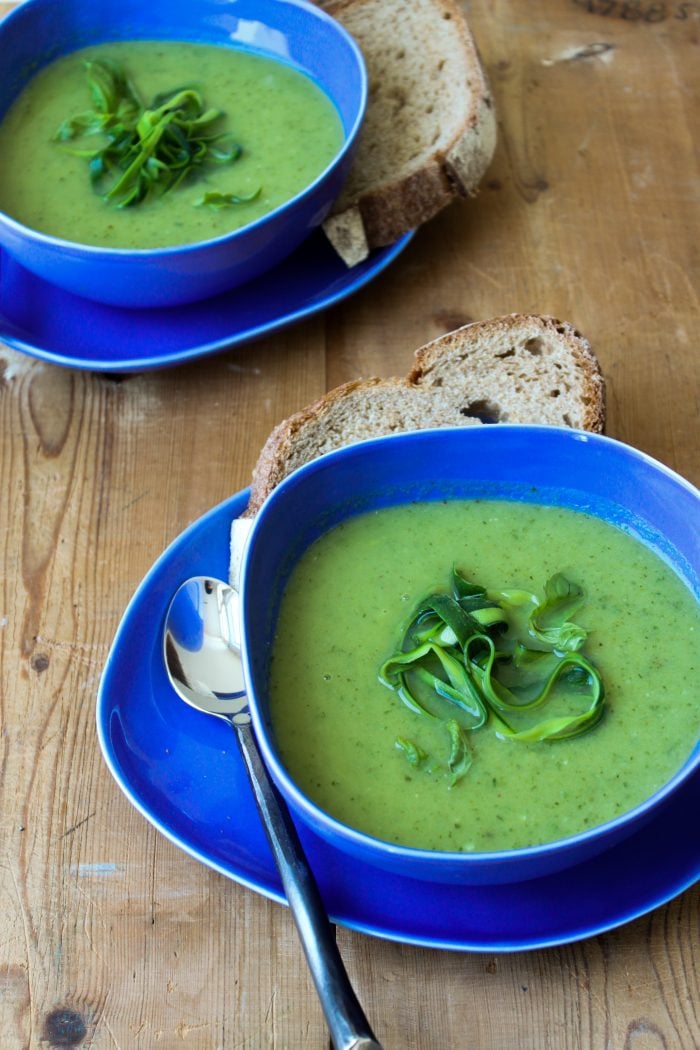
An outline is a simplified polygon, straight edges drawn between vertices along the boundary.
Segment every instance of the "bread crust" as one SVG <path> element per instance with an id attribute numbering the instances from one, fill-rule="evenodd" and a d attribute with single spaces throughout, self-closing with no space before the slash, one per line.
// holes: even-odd
<path id="1" fill-rule="evenodd" d="M 456 120 L 450 137 L 439 147 L 419 155 L 414 170 L 387 177 L 349 199 L 347 194 L 341 194 L 334 210 L 323 226 L 326 235 L 348 265 L 353 265 L 367 256 L 371 249 L 393 243 L 404 234 L 432 218 L 456 198 L 473 195 L 492 158 L 496 142 L 496 122 L 492 97 L 473 38 L 460 7 L 454 0 L 430 0 L 431 11 L 436 20 L 448 20 L 451 25 L 454 46 L 460 49 L 468 86 L 462 100 L 464 107 Z M 337 0 L 324 8 L 355 34 L 362 48 L 365 29 L 362 25 L 362 15 L 378 0 Z M 452 120 L 452 114 L 443 116 L 444 124 Z"/>
<path id="2" fill-rule="evenodd" d="M 250 500 L 243 517 L 253 517 L 269 494 L 293 468 L 333 447 L 385 433 L 436 426 L 482 425 L 478 413 L 469 413 L 469 406 L 477 402 L 492 406 L 501 421 L 566 425 L 566 412 L 559 414 L 560 391 L 551 389 L 552 373 L 561 387 L 570 386 L 561 396 L 576 417 L 569 425 L 596 433 L 604 431 L 606 402 L 605 385 L 599 363 L 587 339 L 569 323 L 541 315 L 514 314 L 469 324 L 429 342 L 415 351 L 413 366 L 405 377 L 357 379 L 338 386 L 277 425 L 268 437 L 253 472 Z M 533 357 L 533 374 L 522 381 L 523 359 Z M 538 358 L 547 366 L 540 380 L 537 376 Z M 354 428 L 351 435 L 342 427 Z"/>

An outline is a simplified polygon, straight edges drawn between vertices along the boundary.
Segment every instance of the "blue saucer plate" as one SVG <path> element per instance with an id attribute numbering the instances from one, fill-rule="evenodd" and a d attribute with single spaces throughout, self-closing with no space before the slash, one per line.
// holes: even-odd
<path id="1" fill-rule="evenodd" d="M 284 898 L 235 740 L 228 725 L 183 705 L 169 686 L 162 661 L 162 632 L 166 608 L 179 583 L 195 574 L 227 577 L 230 522 L 243 511 L 249 495 L 242 491 L 190 526 L 161 556 L 142 583 L 126 611 L 106 663 L 97 704 L 98 737 L 106 762 L 128 799 L 165 836 L 196 859 L 251 889 L 281 902 Z M 299 830 L 331 917 L 340 924 L 378 937 L 427 947 L 469 951 L 506 952 L 560 945 L 607 931 L 651 911 L 693 885 L 700 876 L 700 842 L 693 816 L 700 809 L 700 776 L 696 776 L 674 795 L 658 818 L 608 852 L 564 872 L 522 883 L 488 887 L 429 883 L 394 875 L 346 858 L 302 826 Z"/>
<path id="2" fill-rule="evenodd" d="M 248 284 L 211 299 L 177 307 L 153 309 L 129 309 L 110 306 L 73 295 L 27 271 L 0 248 L 0 340 L 18 350 L 54 364 L 97 371 L 124 373 L 146 371 L 179 364 L 251 341 L 310 316 L 350 296 L 382 272 L 404 249 L 414 234 L 407 234 L 392 246 L 372 252 L 368 259 L 350 269 L 342 262 L 319 230 L 281 264 Z"/>

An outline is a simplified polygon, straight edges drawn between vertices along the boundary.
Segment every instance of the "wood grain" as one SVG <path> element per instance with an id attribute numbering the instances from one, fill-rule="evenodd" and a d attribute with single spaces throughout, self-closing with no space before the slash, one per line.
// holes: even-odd
<path id="1" fill-rule="evenodd" d="M 594 343 L 609 384 L 609 433 L 647 451 L 695 482 L 700 481 L 700 320 L 697 235 L 700 224 L 697 118 L 700 93 L 700 4 L 643 0 L 473 0 L 465 5 L 494 89 L 499 121 L 498 151 L 478 199 L 455 205 L 420 231 L 397 262 L 369 287 L 320 316 L 270 338 L 187 366 L 119 379 L 49 366 L 0 346 L 0 674 L 0 823 L 3 844 L 0 859 L 0 1045 L 8 1050 L 62 1046 L 207 1050 L 328 1049 L 327 1035 L 287 910 L 203 868 L 154 831 L 120 794 L 100 757 L 94 725 L 95 691 L 119 618 L 136 585 L 166 544 L 207 509 L 246 484 L 260 447 L 274 423 L 338 383 L 358 376 L 403 374 L 417 345 L 466 321 L 518 310 L 550 313 L 572 321 Z M 513 1050 L 689 1050 L 699 1045 L 700 894 L 695 888 L 655 912 L 606 935 L 557 949 L 509 955 L 448 953 L 388 943 L 340 929 L 339 943 L 360 995 L 387 1050 Z"/>

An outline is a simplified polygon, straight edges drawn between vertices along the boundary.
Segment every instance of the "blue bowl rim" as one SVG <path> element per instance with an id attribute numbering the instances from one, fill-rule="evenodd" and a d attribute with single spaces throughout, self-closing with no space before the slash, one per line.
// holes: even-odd
<path id="1" fill-rule="evenodd" d="M 608 821 L 571 836 L 532 846 L 517 849 L 486 852 L 456 852 L 431 850 L 392 843 L 363 832 L 331 816 L 301 790 L 286 769 L 278 755 L 253 689 L 249 688 L 248 695 L 250 711 L 257 739 L 266 765 L 283 793 L 305 820 L 321 834 L 357 848 L 366 856 L 371 853 L 392 861 L 404 861 L 410 865 L 421 864 L 446 866 L 485 867 L 540 860 L 608 837 L 630 825 L 630 829 L 666 799 L 700 767 L 700 738 L 681 768 L 653 794 L 633 808 Z M 258 512 L 247 540 L 241 571 L 241 628 L 243 665 L 245 680 L 251 683 L 252 677 L 246 638 L 246 594 L 249 556 L 257 532 L 272 508 L 285 498 L 285 493 L 307 475 L 349 456 L 362 455 L 387 442 L 421 441 L 424 435 L 450 434 L 470 435 L 485 432 L 483 427 L 447 427 L 392 434 L 359 442 L 333 450 L 299 467 L 277 485 Z M 555 441 L 600 445 L 634 460 L 660 474 L 692 496 L 700 507 L 700 490 L 676 472 L 644 452 L 617 439 L 576 429 L 533 424 L 497 424 L 497 428 L 488 427 L 488 431 L 528 431 L 539 441 L 538 435 L 544 435 Z"/>
<path id="2" fill-rule="evenodd" d="M 20 222 L 0 209 L 0 224 L 10 228 L 17 235 L 37 246 L 82 252 L 88 257 L 97 256 L 104 262 L 128 258 L 144 261 L 166 259 L 175 254 L 180 256 L 224 243 L 230 243 L 275 221 L 280 215 L 311 195 L 332 169 L 339 165 L 354 145 L 364 120 L 368 96 L 368 74 L 363 54 L 355 40 L 342 24 L 308 0 L 283 0 L 288 4 L 292 4 L 324 22 L 332 24 L 344 39 L 355 58 L 360 75 L 361 89 L 353 125 L 344 136 L 343 143 L 323 170 L 305 188 L 273 210 L 237 229 L 213 238 L 147 249 L 129 248 L 111 248 L 74 241 L 41 232 Z M 44 0 L 25 0 L 0 21 L 0 51 L 2 46 L 3 31 L 15 18 L 24 17 L 33 6 L 41 4 Z M 240 46 L 233 46 L 232 50 L 268 56 L 264 49 Z M 279 0 L 260 0 L 276 4 Z M 274 56 L 276 61 L 283 62 L 278 56 Z M 296 68 L 293 63 L 287 63 L 292 68 Z M 65 52 L 63 57 L 73 52 Z"/>

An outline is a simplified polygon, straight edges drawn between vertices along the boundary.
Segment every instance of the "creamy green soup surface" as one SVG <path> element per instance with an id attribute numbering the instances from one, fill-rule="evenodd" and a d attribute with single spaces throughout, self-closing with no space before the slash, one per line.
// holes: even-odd
<path id="1" fill-rule="evenodd" d="M 337 819 L 384 840 L 427 849 L 473 852 L 518 848 L 570 836 L 622 814 L 652 795 L 685 762 L 700 734 L 697 682 L 700 675 L 700 610 L 692 593 L 661 558 L 639 541 L 601 519 L 562 508 L 514 502 L 474 500 L 406 504 L 351 518 L 324 535 L 301 557 L 283 594 L 270 674 L 271 715 L 284 763 L 302 790 Z M 396 694 L 378 681 L 378 667 L 395 651 L 401 630 L 421 597 L 443 588 L 454 564 L 470 579 L 492 589 L 521 588 L 541 595 L 545 581 L 559 571 L 584 588 L 587 600 L 574 619 L 590 631 L 584 650 L 602 674 L 606 691 L 605 715 L 592 730 L 573 739 L 527 743 L 499 739 L 490 724 L 469 734 L 474 763 L 454 787 L 447 776 L 411 766 L 395 744 L 397 736 L 415 741 L 428 754 L 442 754 L 446 748 L 443 729 L 409 710 Z"/>
<path id="2" fill-rule="evenodd" d="M 151 248 L 198 241 L 219 236 L 259 218 L 303 190 L 324 170 L 344 141 L 341 120 L 330 99 L 308 77 L 278 61 L 232 48 L 183 42 L 129 41 L 97 45 L 62 57 L 36 73 L 0 123 L 0 209 L 26 226 L 74 242 L 118 248 Z M 206 106 L 224 111 L 215 129 L 232 132 L 243 154 L 231 164 L 210 166 L 201 176 L 163 195 L 120 210 L 92 190 L 86 160 L 70 154 L 52 139 L 58 128 L 69 116 L 91 109 L 84 62 L 107 59 L 122 65 L 146 105 L 159 93 L 185 86 L 195 86 L 203 95 Z M 193 203 L 209 190 L 246 196 L 259 191 L 253 201 L 215 210 Z"/>

